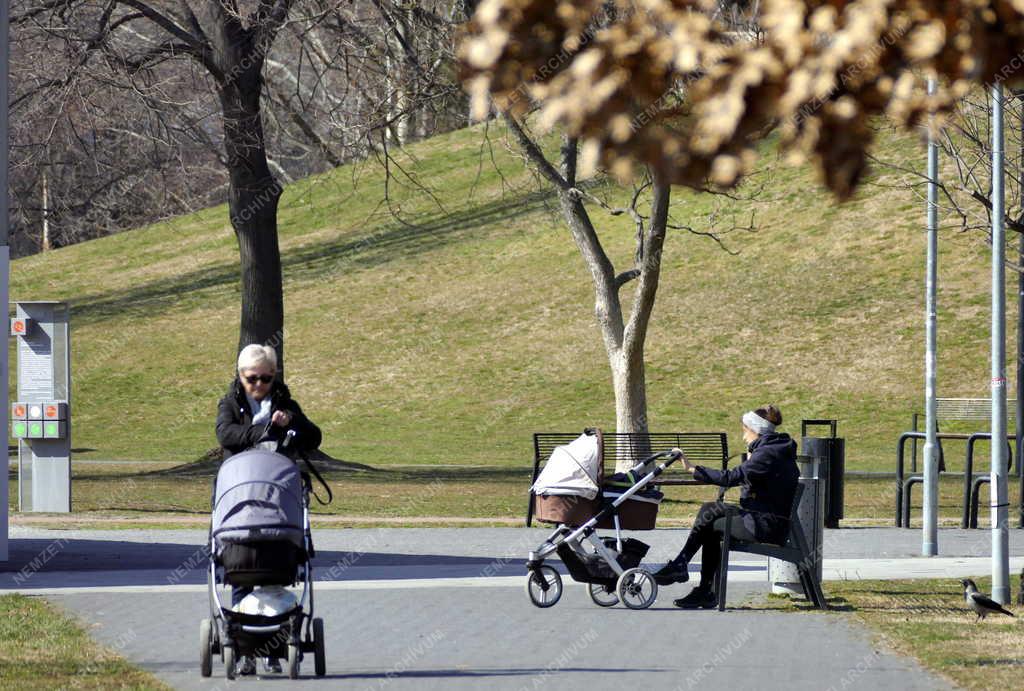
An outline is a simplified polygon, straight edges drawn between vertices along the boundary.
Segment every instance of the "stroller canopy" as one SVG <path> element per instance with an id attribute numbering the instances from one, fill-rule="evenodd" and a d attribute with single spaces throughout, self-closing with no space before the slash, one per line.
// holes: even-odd
<path id="1" fill-rule="evenodd" d="M 598 480 L 601 473 L 601 453 L 598 436 L 584 434 L 567 445 L 557 447 L 552 453 L 533 486 L 533 492 L 538 495 L 557 496 L 580 496 L 589 500 L 597 496 L 599 489 Z"/>
<path id="2" fill-rule="evenodd" d="M 303 492 L 301 474 L 295 463 L 285 456 L 263 449 L 253 449 L 232 456 L 223 462 L 218 472 L 215 487 L 213 516 L 211 530 L 218 553 L 226 543 L 254 542 L 285 540 L 303 548 Z"/>

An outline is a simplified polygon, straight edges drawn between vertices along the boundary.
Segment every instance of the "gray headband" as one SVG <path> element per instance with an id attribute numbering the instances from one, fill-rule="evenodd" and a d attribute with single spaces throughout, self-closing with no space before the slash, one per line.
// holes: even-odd
<path id="1" fill-rule="evenodd" d="M 774 424 L 758 415 L 754 411 L 749 411 L 742 416 L 742 421 L 744 425 L 759 435 L 773 433 L 777 427 Z"/>

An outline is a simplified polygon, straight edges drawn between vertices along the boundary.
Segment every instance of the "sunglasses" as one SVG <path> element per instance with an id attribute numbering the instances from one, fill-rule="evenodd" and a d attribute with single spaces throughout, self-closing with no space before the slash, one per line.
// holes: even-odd
<path id="1" fill-rule="evenodd" d="M 274 380 L 274 375 L 251 375 L 243 377 L 245 381 L 251 385 L 254 385 L 258 382 L 265 384 L 268 384 Z"/>

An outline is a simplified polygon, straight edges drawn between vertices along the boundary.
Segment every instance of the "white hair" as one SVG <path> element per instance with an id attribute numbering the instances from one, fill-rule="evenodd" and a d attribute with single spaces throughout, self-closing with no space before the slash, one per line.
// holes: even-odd
<path id="1" fill-rule="evenodd" d="M 276 373 L 277 369 L 277 357 L 276 352 L 273 347 L 256 344 L 251 344 L 244 347 L 239 354 L 237 361 L 237 368 L 240 373 L 246 369 L 250 369 L 266 365 L 271 371 Z"/>

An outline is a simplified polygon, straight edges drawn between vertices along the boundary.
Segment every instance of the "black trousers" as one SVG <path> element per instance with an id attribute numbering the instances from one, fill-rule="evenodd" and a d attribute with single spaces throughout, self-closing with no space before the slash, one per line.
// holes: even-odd
<path id="1" fill-rule="evenodd" d="M 726 511 L 728 505 L 723 502 L 707 502 L 701 506 L 686 543 L 675 561 L 688 564 L 692 559 L 698 550 L 702 550 L 700 587 L 706 589 L 713 588 L 720 565 L 721 557 L 721 541 L 723 536 Z M 732 523 L 732 536 L 743 540 L 754 540 L 753 536 L 742 522 L 734 519 Z M 739 510 L 737 506 L 730 506 L 734 510 Z"/>

